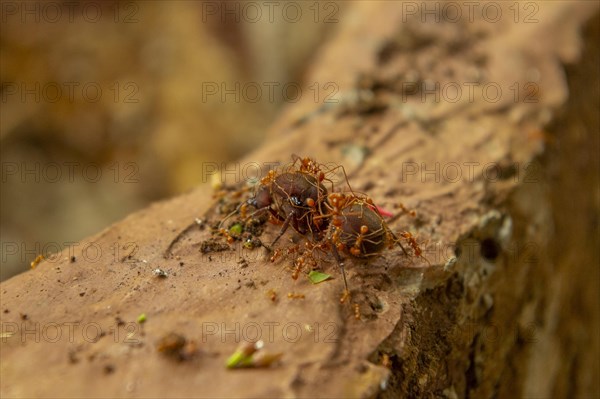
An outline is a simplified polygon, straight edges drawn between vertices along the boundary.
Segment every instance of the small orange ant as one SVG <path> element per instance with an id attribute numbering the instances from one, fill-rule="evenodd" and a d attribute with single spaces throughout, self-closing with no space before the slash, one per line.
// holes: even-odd
<path id="1" fill-rule="evenodd" d="M 358 303 L 354 303 L 356 304 L 353 304 L 354 312 L 354 316 L 356 320 L 360 320 L 361 316 L 360 305 Z"/>
<path id="2" fill-rule="evenodd" d="M 235 240 L 235 239 L 226 229 L 222 228 L 219 229 L 219 234 L 225 237 L 228 244 L 232 244 Z"/>
<path id="3" fill-rule="evenodd" d="M 414 253 L 415 256 L 424 259 L 430 266 L 431 264 L 427 258 L 422 255 L 422 250 L 418 244 L 415 238 L 410 232 L 406 231 L 405 231 L 401 233 L 400 232 L 400 236 L 407 240 Z"/>
<path id="4" fill-rule="evenodd" d="M 350 297 L 350 291 L 347 289 L 345 289 L 340 299 L 340 304 L 344 304 Z"/>
<path id="5" fill-rule="evenodd" d="M 391 369 L 392 365 L 392 362 L 388 354 L 384 353 L 382 354 L 381 365 L 384 367 Z"/>
<path id="6" fill-rule="evenodd" d="M 301 270 L 304 263 L 302 260 L 302 258 L 300 258 L 296 260 L 296 265 L 292 273 L 292 278 L 293 280 L 297 280 L 299 276 Z"/>
<path id="7" fill-rule="evenodd" d="M 37 256 L 30 264 L 31 269 L 35 269 L 39 263 L 43 260 L 44 260 L 44 256 L 40 254 L 41 255 L 37 255 Z"/>
<path id="8" fill-rule="evenodd" d="M 414 210 L 410 210 L 403 205 L 405 204 L 400 203 L 396 206 L 404 213 L 408 214 L 412 217 L 416 217 L 416 211 Z"/>

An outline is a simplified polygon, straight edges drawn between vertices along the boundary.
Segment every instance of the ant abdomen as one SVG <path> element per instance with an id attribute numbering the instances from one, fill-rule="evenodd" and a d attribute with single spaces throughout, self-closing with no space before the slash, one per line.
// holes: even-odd
<path id="1" fill-rule="evenodd" d="M 356 257 L 366 257 L 375 255 L 379 253 L 386 247 L 388 239 L 388 231 L 380 215 L 368 204 L 361 201 L 362 202 L 355 202 L 343 208 L 341 214 L 337 219 L 337 225 L 335 228 L 339 230 L 338 239 L 336 244 L 342 244 L 348 251 L 352 255 Z"/>
<path id="2" fill-rule="evenodd" d="M 313 216 L 315 213 L 319 214 L 323 203 L 327 195 L 327 190 L 314 176 L 306 173 L 297 172 L 295 173 L 284 173 L 274 178 L 274 180 L 267 185 L 262 187 L 257 194 L 257 208 L 264 206 L 272 206 L 272 212 L 279 220 L 284 221 L 289 218 L 293 228 L 301 234 L 305 234 L 310 231 L 314 231 L 318 226 L 313 223 Z M 264 191 L 265 189 L 269 191 L 269 199 L 265 198 Z"/>

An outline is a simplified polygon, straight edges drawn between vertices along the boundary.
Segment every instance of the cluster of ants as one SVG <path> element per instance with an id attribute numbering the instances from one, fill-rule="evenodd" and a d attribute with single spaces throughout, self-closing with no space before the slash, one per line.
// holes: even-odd
<path id="1" fill-rule="evenodd" d="M 391 231 L 382 216 L 382 212 L 368 196 L 354 192 L 351 188 L 343 166 L 327 167 L 309 158 L 301 158 L 292 154 L 293 162 L 289 168 L 279 172 L 272 170 L 260 180 L 252 198 L 243 201 L 217 225 L 218 233 L 227 237 L 230 242 L 234 239 L 230 233 L 233 226 L 241 226 L 239 221 L 231 223 L 228 229 L 224 229 L 225 222 L 236 214 L 241 222 L 258 220 L 266 215 L 274 222 L 281 225 L 280 231 L 270 245 L 260 244 L 272 252 L 271 261 L 274 262 L 283 255 L 295 254 L 292 278 L 297 279 L 302 270 L 318 267 L 316 252 L 332 253 L 343 276 L 345 290 L 339 302 L 344 303 L 350 295 L 342 258 L 340 253 L 362 258 L 376 256 L 385 249 L 398 245 L 407 256 L 409 255 L 397 236 Z M 306 239 L 303 245 L 295 245 L 285 249 L 273 247 L 290 227 Z M 423 258 L 422 251 L 415 239 L 409 232 L 403 232 L 399 235 L 407 242 L 414 256 Z M 343 172 L 347 187 L 345 192 L 334 191 L 333 175 L 339 171 Z M 249 214 L 249 206 L 255 209 Z"/>

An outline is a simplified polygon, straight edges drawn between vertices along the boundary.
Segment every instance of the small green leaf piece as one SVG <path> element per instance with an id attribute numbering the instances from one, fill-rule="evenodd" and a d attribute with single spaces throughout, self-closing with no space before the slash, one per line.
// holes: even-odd
<path id="1" fill-rule="evenodd" d="M 234 236 L 240 236 L 243 230 L 242 224 L 237 223 L 230 227 L 229 232 L 230 234 Z"/>
<path id="2" fill-rule="evenodd" d="M 252 356 L 245 355 L 244 353 L 240 351 L 235 351 L 228 359 L 226 365 L 228 369 L 246 367 L 252 362 Z"/>
<path id="3" fill-rule="evenodd" d="M 226 364 L 227 368 L 232 369 L 232 368 L 253 367 L 253 356 L 258 350 L 262 349 L 263 345 L 263 341 L 258 341 L 254 343 L 252 342 L 245 342 L 241 343 L 234 353 L 229 357 Z"/>
<path id="4" fill-rule="evenodd" d="M 317 284 L 329 279 L 333 277 L 331 275 L 316 271 L 312 270 L 308 275 L 309 280 L 314 284 Z"/>

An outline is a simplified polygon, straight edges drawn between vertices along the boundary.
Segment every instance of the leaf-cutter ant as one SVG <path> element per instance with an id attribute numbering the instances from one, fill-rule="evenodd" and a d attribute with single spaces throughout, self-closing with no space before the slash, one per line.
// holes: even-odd
<path id="1" fill-rule="evenodd" d="M 373 203 L 371 199 L 360 197 L 354 194 L 333 193 L 328 196 L 327 204 L 331 212 L 328 216 L 331 217 L 330 227 L 328 235 L 338 250 L 346 250 L 355 257 L 367 257 L 377 255 L 387 246 L 396 242 L 407 256 L 408 254 L 397 238 L 388 227 L 377 207 Z"/>
<path id="2" fill-rule="evenodd" d="M 314 217 L 324 212 L 324 205 L 328 192 L 323 183 L 324 181 L 329 180 L 319 164 L 309 158 L 301 158 L 296 155 L 292 155 L 293 162 L 291 167 L 281 174 L 271 169 L 266 176 L 262 178 L 254 196 L 243 203 L 235 210 L 222 220 L 219 227 L 233 214 L 238 213 L 244 219 L 249 204 L 257 210 L 250 217 L 267 211 L 274 220 L 282 224 L 280 231 L 269 247 L 273 247 L 290 226 L 301 235 L 306 236 L 309 232 L 314 237 L 318 237 L 327 227 L 327 219 L 320 218 L 316 219 Z"/>
<path id="3" fill-rule="evenodd" d="M 302 172 L 284 173 L 276 176 L 271 170 L 265 181 L 264 178 L 255 196 L 247 202 L 258 210 L 266 210 L 278 221 L 283 222 L 281 229 L 271 245 L 275 244 L 290 226 L 300 234 L 305 235 L 309 233 L 316 234 L 322 229 L 322 223 L 315 223 L 313 216 L 320 213 L 328 191 L 314 175 Z"/>
<path id="4" fill-rule="evenodd" d="M 328 219 L 328 228 L 321 240 L 315 247 L 326 251 L 330 250 L 333 254 L 341 271 L 344 281 L 345 291 L 339 302 L 344 303 L 349 297 L 349 292 L 343 261 L 340 254 L 346 252 L 354 257 L 365 258 L 376 256 L 387 247 L 390 248 L 397 243 L 407 257 L 407 252 L 400 242 L 387 225 L 377 207 L 370 198 L 359 196 L 353 192 L 349 194 L 341 193 L 329 193 L 325 206 L 328 212 L 315 217 L 315 219 L 322 218 Z"/>

